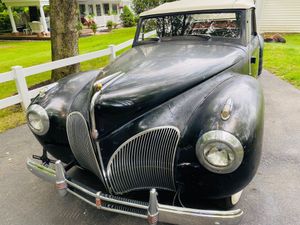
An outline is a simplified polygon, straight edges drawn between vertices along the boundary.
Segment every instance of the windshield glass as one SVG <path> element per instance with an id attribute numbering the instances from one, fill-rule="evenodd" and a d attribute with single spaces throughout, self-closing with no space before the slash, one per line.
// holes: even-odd
<path id="1" fill-rule="evenodd" d="M 142 43 L 158 41 L 183 40 L 189 39 L 191 38 L 204 40 L 217 39 L 239 39 L 241 36 L 241 16 L 239 12 L 231 12 L 229 13 L 205 13 L 183 14 L 159 16 L 150 18 L 146 18 L 142 19 L 140 27 L 140 32 L 138 36 L 138 43 Z"/>

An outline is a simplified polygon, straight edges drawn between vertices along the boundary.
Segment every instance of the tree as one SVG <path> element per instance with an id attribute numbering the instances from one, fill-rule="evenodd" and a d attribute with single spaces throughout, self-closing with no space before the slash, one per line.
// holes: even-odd
<path id="1" fill-rule="evenodd" d="M 6 8 L 4 4 L 3 4 L 1 0 L 0 1 L 0 12 L 3 12 Z"/>
<path id="2" fill-rule="evenodd" d="M 134 14 L 131 11 L 128 6 L 124 6 L 122 14 L 120 15 L 120 19 L 121 19 L 124 26 L 125 27 L 131 27 L 136 25 L 135 20 Z"/>
<path id="3" fill-rule="evenodd" d="M 136 14 L 138 15 L 143 12 L 149 10 L 158 6 L 161 4 L 168 2 L 171 2 L 175 0 L 133 0 L 132 3 L 133 8 Z"/>
<path id="4" fill-rule="evenodd" d="M 78 5 L 76 0 L 50 0 L 50 13 L 51 21 L 50 19 L 51 31 L 51 37 L 52 59 L 53 61 L 74 56 L 78 55 L 78 29 L 77 29 L 79 17 L 78 14 Z M 51 78 L 52 81 L 56 81 L 70 74 L 78 72 L 80 68 L 80 64 L 76 64 L 74 65 L 54 70 L 53 70 Z"/>

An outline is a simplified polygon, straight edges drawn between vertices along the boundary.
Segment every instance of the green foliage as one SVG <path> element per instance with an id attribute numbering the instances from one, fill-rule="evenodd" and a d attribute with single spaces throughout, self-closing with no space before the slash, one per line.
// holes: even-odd
<path id="1" fill-rule="evenodd" d="M 2 12 L 0 12 L 0 29 L 3 30 L 10 30 L 11 28 L 11 26 L 9 16 L 7 11 L 5 10 Z"/>
<path id="2" fill-rule="evenodd" d="M 11 30 L 11 25 L 8 11 L 4 3 L 0 0 L 0 32 L 10 32 Z M 13 14 L 15 21 L 17 25 L 25 23 L 22 21 L 22 17 L 25 16 L 26 12 L 26 9 L 28 12 L 28 7 L 14 7 L 13 10 Z"/>
<path id="3" fill-rule="evenodd" d="M 6 10 L 2 11 L 4 12 L 0 12 L 0 31 L 11 31 L 11 25 L 8 11 Z M 17 24 L 18 24 L 18 22 L 20 18 L 19 14 L 17 12 L 13 12 L 13 15 Z"/>
<path id="4" fill-rule="evenodd" d="M 118 12 L 114 10 L 109 13 L 112 15 L 118 15 Z"/>
<path id="5" fill-rule="evenodd" d="M 82 25 L 81 21 L 78 21 L 77 25 L 76 26 L 77 31 L 78 31 L 80 34 L 83 29 L 83 23 Z"/>
<path id="6" fill-rule="evenodd" d="M 107 27 L 109 31 L 111 31 L 113 27 L 113 23 L 114 25 L 113 21 L 109 20 L 108 20 L 106 24 L 106 28 Z"/>
<path id="7" fill-rule="evenodd" d="M 3 4 L 1 0 L 0 1 L 0 12 L 4 12 L 2 11 L 6 10 L 6 8 L 4 4 L 4 2 Z"/>
<path id="8" fill-rule="evenodd" d="M 45 6 L 43 7 L 44 11 L 46 17 L 50 16 L 50 6 Z"/>
<path id="9" fill-rule="evenodd" d="M 149 10 L 158 6 L 162 4 L 167 2 L 171 2 L 175 0 L 132 0 L 132 2 L 133 8 L 136 14 L 138 15 L 143 12 Z"/>
<path id="10" fill-rule="evenodd" d="M 120 16 L 120 20 L 121 18 L 124 27 L 132 27 L 136 25 L 134 13 L 133 15 L 132 11 L 127 7 L 129 6 L 124 6 L 122 14 Z"/>
<path id="11" fill-rule="evenodd" d="M 98 24 L 95 23 L 91 24 L 91 28 L 94 34 L 96 34 L 97 30 L 97 25 Z"/>

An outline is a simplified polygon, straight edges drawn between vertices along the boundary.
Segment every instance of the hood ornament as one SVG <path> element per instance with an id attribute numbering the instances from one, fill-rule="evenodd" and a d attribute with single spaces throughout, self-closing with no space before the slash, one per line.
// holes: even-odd
<path id="1" fill-rule="evenodd" d="M 95 92 L 98 92 L 102 90 L 103 84 L 99 81 L 98 81 L 94 84 L 94 88 Z"/>

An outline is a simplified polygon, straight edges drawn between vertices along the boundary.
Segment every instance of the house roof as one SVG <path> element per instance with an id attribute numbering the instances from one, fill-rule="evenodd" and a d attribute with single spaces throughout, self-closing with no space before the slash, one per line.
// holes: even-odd
<path id="1" fill-rule="evenodd" d="M 255 6 L 254 1 L 252 0 L 179 0 L 181 1 L 177 1 L 163 4 L 155 8 L 145 12 L 141 13 L 140 17 L 141 16 L 146 16 L 162 14 L 166 14 L 179 12 L 183 12 L 198 11 L 205 10 L 226 9 L 245 9 L 254 8 Z"/>

